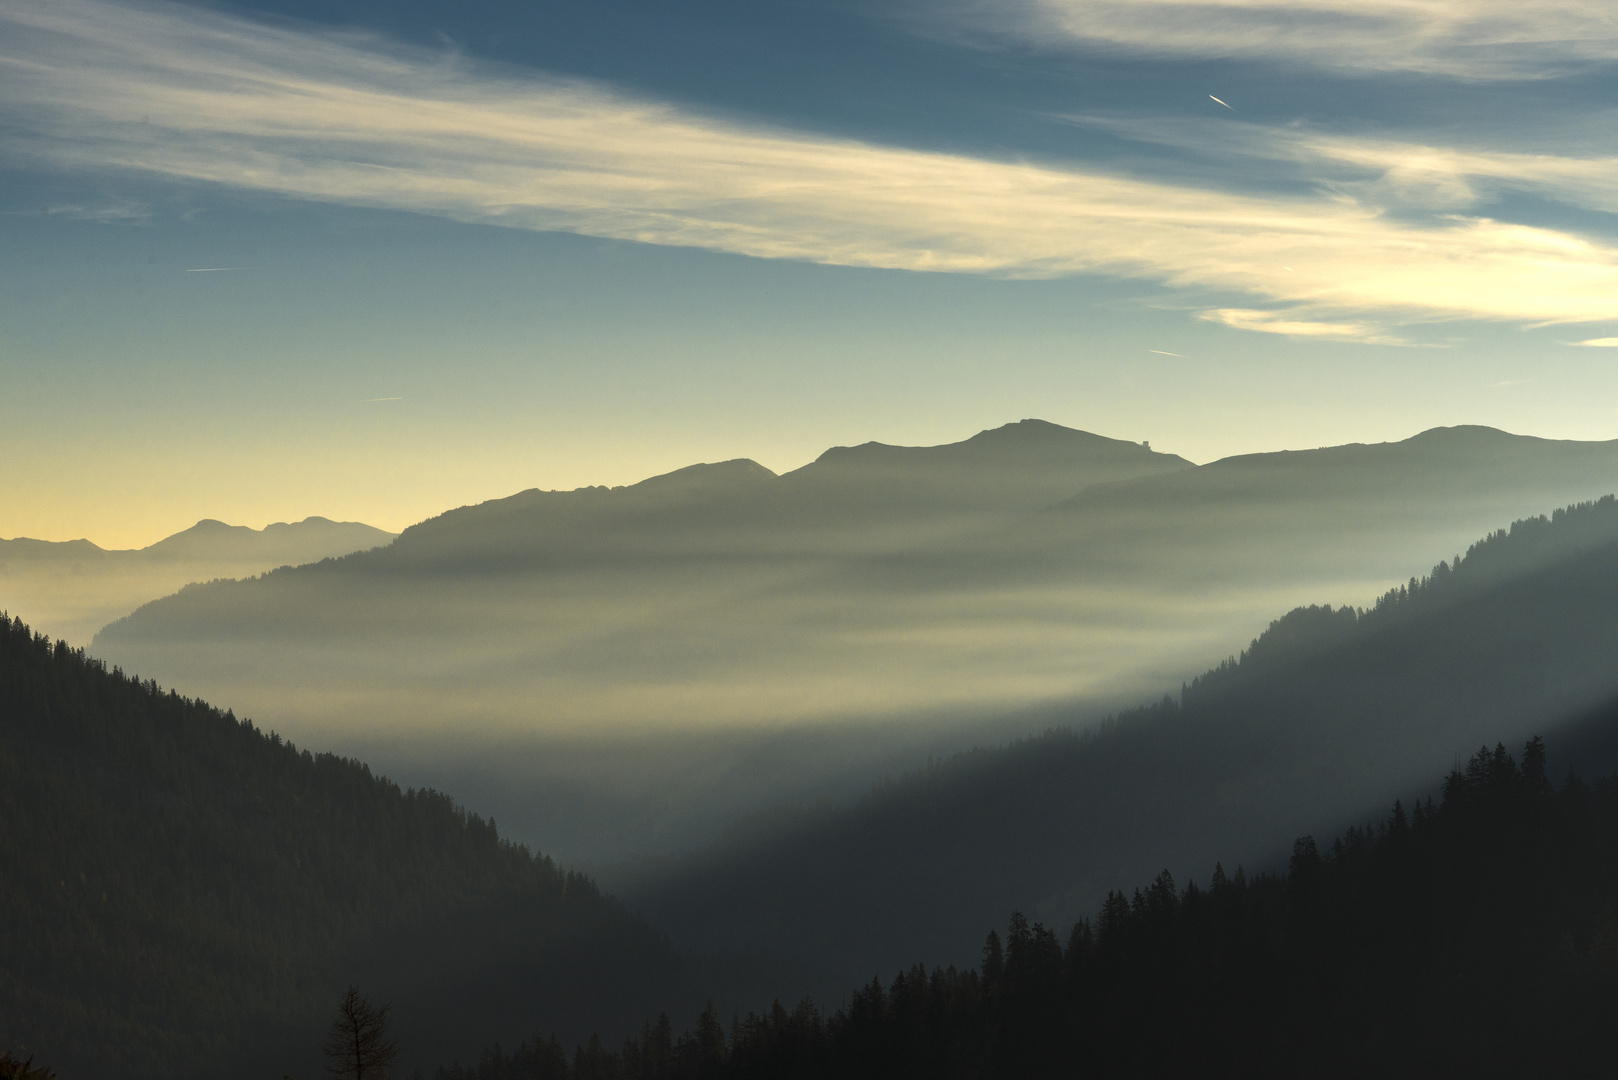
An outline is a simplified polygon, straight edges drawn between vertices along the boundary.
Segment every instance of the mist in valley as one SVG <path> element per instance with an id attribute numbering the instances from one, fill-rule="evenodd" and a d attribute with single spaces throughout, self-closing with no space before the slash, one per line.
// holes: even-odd
<path id="1" fill-rule="evenodd" d="M 25 612 L 39 631 L 83 647 L 99 629 L 141 605 L 167 595 L 188 584 L 255 575 L 277 567 L 304 564 L 388 544 L 396 535 L 368 525 L 311 517 L 296 523 L 274 523 L 258 530 L 209 519 L 143 548 L 106 550 L 85 539 L 55 542 L 24 538 L 0 539 L 0 602 L 17 612 Z"/>
<path id="2" fill-rule="evenodd" d="M 1067 926 L 1096 912 L 1113 890 L 1169 872 L 1177 882 L 1208 882 L 1216 860 L 1250 874 L 1279 871 L 1299 835 L 1333 836 L 1438 794 L 1436 779 L 1464 764 L 1470 750 L 1547 739 L 1550 775 L 1604 777 L 1618 769 L 1618 678 L 1610 664 L 1618 639 L 1618 503 L 1608 497 L 1499 530 L 1363 609 L 1309 606 L 1277 618 L 1240 656 L 1201 674 L 1181 691 L 1086 727 L 1061 726 L 1001 747 L 955 756 L 878 786 L 858 802 L 777 820 L 773 831 L 739 832 L 684 859 L 616 868 L 602 877 L 689 950 L 750 949 L 782 959 L 782 967 L 826 994 L 923 956 L 969 967 L 979 943 L 958 927 L 991 924 L 996 910 L 1018 910 L 1048 926 Z"/>
<path id="3" fill-rule="evenodd" d="M 1062 724 L 1080 730 L 1116 710 L 1165 695 L 1249 642 L 1278 614 L 1303 603 L 1370 605 L 1382 592 L 1509 522 L 1618 488 L 1618 444 L 1541 441 L 1481 428 L 1436 429 L 1404 442 L 1255 455 L 1198 466 L 1140 445 L 1026 420 L 942 447 L 847 446 L 779 478 L 748 460 L 692 467 L 627 488 L 534 492 L 452 511 L 408 529 L 389 547 L 243 580 L 188 587 L 104 628 L 91 651 L 111 662 L 232 707 L 293 738 L 361 757 L 405 783 L 447 789 L 535 847 L 615 880 L 612 863 L 690 852 L 740 822 L 761 829 L 825 800 L 845 804 L 882 780 L 974 746 L 994 746 Z"/>

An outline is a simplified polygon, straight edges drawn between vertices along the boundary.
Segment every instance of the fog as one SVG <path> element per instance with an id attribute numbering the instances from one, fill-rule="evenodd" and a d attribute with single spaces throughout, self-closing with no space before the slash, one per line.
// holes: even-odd
<path id="1" fill-rule="evenodd" d="M 189 583 L 254 575 L 279 566 L 302 564 L 387 544 L 396 535 L 364 524 L 313 517 L 294 523 L 274 523 L 260 530 L 208 520 L 142 549 L 106 550 L 86 540 L 52 542 L 26 538 L 0 539 L 0 604 L 26 616 L 37 631 L 82 648 L 100 628 L 147 602 L 170 594 Z"/>
<path id="2" fill-rule="evenodd" d="M 1458 570 L 1446 560 L 1422 582 L 1382 597 L 1371 611 L 1300 607 L 1274 622 L 1235 662 L 1205 673 L 1180 695 L 1083 730 L 1058 729 L 1001 749 L 961 755 L 883 785 L 855 804 L 777 815 L 688 857 L 608 867 L 603 882 L 671 933 L 678 948 L 700 952 L 725 948 L 770 957 L 792 974 L 774 992 L 805 985 L 829 995 L 922 958 L 969 967 L 976 961 L 983 933 L 1014 909 L 1057 929 L 1096 913 L 1109 890 L 1129 892 L 1168 868 L 1176 880 L 1207 882 L 1215 861 L 1252 873 L 1282 868 L 1297 836 L 1330 837 L 1385 817 L 1395 801 L 1437 796 L 1441 778 L 1479 748 L 1545 737 L 1550 776 L 1610 777 L 1618 764 L 1618 503 L 1610 498 L 1514 525 L 1472 547 Z"/>
<path id="3" fill-rule="evenodd" d="M 746 460 L 696 467 L 627 488 L 528 493 L 450 512 L 407 530 L 389 547 L 246 580 L 190 587 L 104 629 L 92 644 L 96 656 L 227 706 L 302 743 L 358 754 L 406 783 L 437 785 L 500 822 L 504 830 L 566 860 L 589 863 L 687 850 L 750 811 L 854 795 L 885 774 L 921 766 L 928 757 L 1076 721 L 1164 693 L 1243 646 L 1277 615 L 1300 603 L 1361 604 L 1513 520 L 1618 489 L 1618 444 L 1548 442 L 1477 428 L 1440 429 L 1400 443 L 1239 457 L 1199 467 L 1139 445 L 1027 421 L 941 448 L 842 447 L 781 478 Z"/>

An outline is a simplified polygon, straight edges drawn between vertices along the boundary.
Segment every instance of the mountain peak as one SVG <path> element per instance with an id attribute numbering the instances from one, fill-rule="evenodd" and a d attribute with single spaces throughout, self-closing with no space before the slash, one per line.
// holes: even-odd
<path id="1" fill-rule="evenodd" d="M 1484 425 L 1455 425 L 1436 427 L 1424 430 L 1404 441 L 1412 443 L 1456 442 L 1465 441 L 1472 443 L 1485 441 L 1497 443 L 1520 441 L 1532 437 L 1518 435 Z"/>
<path id="2" fill-rule="evenodd" d="M 1103 440 L 1102 436 L 1035 418 L 1029 418 L 1009 423 L 996 428 L 985 429 L 965 441 L 969 443 L 1032 442 L 1073 441 L 1094 439 Z"/>
<path id="3" fill-rule="evenodd" d="M 622 489 L 649 492 L 677 491 L 686 492 L 706 490 L 721 491 L 729 489 L 755 487 L 778 479 L 773 471 L 748 458 L 739 458 L 715 463 L 699 463 L 654 476 Z"/>
<path id="4" fill-rule="evenodd" d="M 904 446 L 871 441 L 854 446 L 835 446 L 822 453 L 814 464 L 842 464 L 854 462 L 933 459 L 966 461 L 986 452 L 998 459 L 1002 454 L 1095 453 L 1108 456 L 1139 456 L 1178 460 L 1174 456 L 1151 451 L 1148 444 L 1115 439 L 1035 418 L 1029 418 L 981 431 L 962 441 L 929 446 Z"/>

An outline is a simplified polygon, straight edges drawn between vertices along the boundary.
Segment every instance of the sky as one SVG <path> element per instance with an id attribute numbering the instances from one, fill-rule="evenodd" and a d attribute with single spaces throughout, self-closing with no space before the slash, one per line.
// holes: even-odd
<path id="1" fill-rule="evenodd" d="M 1618 9 L 1603 0 L 1304 0 L 812 0 L 428 3 L 373 0 L 191 4 L 0 0 L 0 534 L 140 547 L 206 516 L 255 526 L 317 514 L 396 530 L 444 509 L 531 488 L 627 483 L 694 462 L 749 457 L 782 472 L 839 443 L 942 443 L 1035 416 L 1206 461 L 1235 453 L 1403 438 L 1431 426 L 1476 422 L 1553 438 L 1618 438 Z"/>

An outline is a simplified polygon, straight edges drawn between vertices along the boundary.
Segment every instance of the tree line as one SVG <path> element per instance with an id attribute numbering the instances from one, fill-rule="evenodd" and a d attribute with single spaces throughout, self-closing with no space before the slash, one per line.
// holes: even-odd
<path id="1" fill-rule="evenodd" d="M 509 1051 L 493 1046 L 474 1064 L 439 1067 L 433 1080 L 775 1080 L 1161 1076 L 1182 1073 L 1255 1076 L 1578 1075 L 1618 1057 L 1618 781 L 1549 783 L 1543 743 L 1536 737 L 1516 760 L 1503 746 L 1485 748 L 1444 781 L 1442 802 L 1396 803 L 1385 819 L 1349 829 L 1325 848 L 1301 837 L 1285 871 L 1251 875 L 1217 865 L 1206 883 L 1178 886 L 1167 871 L 1129 894 L 1114 890 L 1096 915 L 1076 922 L 1064 935 L 1014 914 L 1004 934 L 989 933 L 976 968 L 915 966 L 861 987 L 830 1013 L 808 1000 L 722 1021 L 711 1007 L 679 1035 L 664 1014 L 616 1048 L 594 1038 L 567 1052 L 554 1037 L 536 1037 Z"/>

